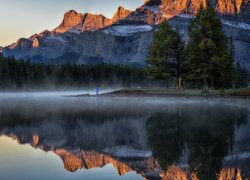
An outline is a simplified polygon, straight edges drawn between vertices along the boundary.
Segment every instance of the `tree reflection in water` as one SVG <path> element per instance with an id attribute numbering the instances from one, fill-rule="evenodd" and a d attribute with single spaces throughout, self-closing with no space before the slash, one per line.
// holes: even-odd
<path id="1" fill-rule="evenodd" d="M 239 127 L 241 124 L 246 122 L 248 114 L 247 109 L 231 107 L 208 105 L 193 107 L 188 106 L 179 106 L 177 110 L 171 113 L 154 113 L 149 119 L 146 125 L 148 138 L 148 142 L 152 150 L 155 157 L 159 162 L 162 168 L 167 170 L 174 164 L 181 161 L 179 160 L 186 153 L 185 146 L 187 149 L 189 171 L 195 173 L 199 179 L 206 180 L 216 179 L 222 168 L 222 164 L 225 157 L 232 148 L 235 128 Z"/>
<path id="2" fill-rule="evenodd" d="M 103 106 L 96 105 L 88 106 L 89 102 L 75 103 L 55 103 L 55 108 L 49 108 L 48 103 L 33 103 L 29 104 L 25 103 L 5 105 L 0 103 L 0 136 L 3 135 L 17 139 L 20 144 L 28 143 L 35 148 L 39 148 L 45 151 L 51 151 L 62 158 L 65 168 L 73 172 L 79 169 L 86 168 L 102 167 L 108 163 L 113 163 L 119 173 L 123 174 L 131 171 L 135 171 L 146 178 L 163 176 L 163 179 L 171 179 L 170 176 L 177 180 L 179 175 L 185 179 L 216 179 L 224 167 L 224 159 L 233 149 L 235 131 L 247 122 L 248 112 L 247 108 L 234 107 L 220 103 L 212 103 L 188 101 L 171 102 L 163 104 L 159 103 L 152 104 L 140 103 L 133 101 L 129 104 L 128 102 L 118 105 L 114 103 L 103 103 Z M 249 150 L 244 148 L 236 153 L 243 153 Z M 250 135 L 246 134 L 246 139 L 250 139 Z"/>

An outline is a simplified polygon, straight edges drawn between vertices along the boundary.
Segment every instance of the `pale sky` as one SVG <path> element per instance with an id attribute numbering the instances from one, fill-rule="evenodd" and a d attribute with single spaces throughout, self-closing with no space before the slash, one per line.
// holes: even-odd
<path id="1" fill-rule="evenodd" d="M 20 37 L 29 37 L 34 34 L 42 32 L 44 30 L 51 30 L 58 26 L 62 22 L 64 13 L 72 9 L 78 12 L 84 13 L 88 12 L 93 13 L 102 14 L 108 17 L 112 17 L 114 13 L 119 6 L 123 6 L 127 9 L 133 10 L 143 4 L 144 0 L 0 0 L 0 46 L 5 46 L 17 41 Z"/>

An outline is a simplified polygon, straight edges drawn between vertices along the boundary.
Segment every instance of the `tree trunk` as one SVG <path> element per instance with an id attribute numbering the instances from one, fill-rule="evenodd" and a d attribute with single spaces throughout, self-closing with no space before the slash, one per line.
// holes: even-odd
<path id="1" fill-rule="evenodd" d="M 182 90 L 183 89 L 182 82 L 182 78 L 183 77 L 179 76 L 177 78 L 177 89 Z"/>
<path id="2" fill-rule="evenodd" d="M 204 84 L 203 85 L 203 89 L 206 90 L 207 90 L 208 86 L 207 88 L 207 78 L 204 74 L 203 82 Z"/>
<path id="3" fill-rule="evenodd" d="M 214 91 L 215 88 L 214 87 L 214 78 L 211 78 L 211 87 Z"/>
<path id="4" fill-rule="evenodd" d="M 177 50 L 176 53 L 176 70 L 177 80 L 176 85 L 177 83 L 177 89 L 181 90 L 182 88 L 183 90 L 182 82 L 182 80 L 181 73 L 182 75 L 181 70 L 182 72 L 181 65 L 182 62 L 181 57 L 181 53 L 180 55 L 181 51 L 181 45 L 179 42 L 176 49 Z"/>

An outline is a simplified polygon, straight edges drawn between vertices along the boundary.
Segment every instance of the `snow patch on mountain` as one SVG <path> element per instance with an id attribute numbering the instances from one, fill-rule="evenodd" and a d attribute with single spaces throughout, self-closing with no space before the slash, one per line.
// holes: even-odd
<path id="1" fill-rule="evenodd" d="M 7 47 L 10 49 L 13 49 L 17 47 L 19 45 L 17 43 L 13 43 Z"/>
<path id="2" fill-rule="evenodd" d="M 80 34 L 82 32 L 78 29 L 72 28 L 74 29 L 70 29 L 68 32 L 76 34 Z"/>
<path id="3" fill-rule="evenodd" d="M 115 157 L 124 158 L 148 158 L 152 156 L 152 152 L 151 151 L 143 150 L 138 150 L 125 146 L 118 146 L 120 147 L 108 148 L 104 149 L 104 151 L 103 152 Z"/>
<path id="4" fill-rule="evenodd" d="M 177 17 L 179 17 L 188 19 L 192 19 L 196 16 L 193 16 L 189 14 L 178 14 Z"/>
<path id="5" fill-rule="evenodd" d="M 161 14 L 161 9 L 160 11 L 159 6 L 155 5 L 156 6 L 145 6 L 143 7 L 144 9 L 152 11 L 152 12 Z"/>
<path id="6" fill-rule="evenodd" d="M 46 40 L 58 41 L 62 43 L 66 43 L 66 41 L 63 37 L 59 36 L 55 36 L 54 35 L 47 37 Z"/>
<path id="7" fill-rule="evenodd" d="M 243 152 L 243 153 L 228 155 L 230 156 L 225 157 L 225 161 L 236 160 L 244 160 L 250 158 L 250 152 Z"/>
<path id="8" fill-rule="evenodd" d="M 135 33 L 142 32 L 147 32 L 152 30 L 153 28 L 152 26 L 148 25 L 116 25 L 112 26 L 102 31 L 104 32 L 104 33 L 116 36 L 129 36 Z"/>
<path id="9" fill-rule="evenodd" d="M 250 30 L 250 24 L 249 24 L 242 22 L 236 22 L 232 21 L 222 20 L 222 23 L 225 25 L 231 26 L 237 28 L 243 29 Z"/>

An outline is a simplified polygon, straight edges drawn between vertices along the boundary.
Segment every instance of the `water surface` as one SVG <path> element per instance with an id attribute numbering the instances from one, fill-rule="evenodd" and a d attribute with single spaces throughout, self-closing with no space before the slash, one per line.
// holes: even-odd
<path id="1" fill-rule="evenodd" d="M 237 99 L 209 99 L 130 97 L 62 97 L 61 93 L 28 94 L 9 94 L 5 93 L 0 95 L 0 179 L 35 179 L 134 179 L 153 178 L 174 179 L 211 179 L 240 178 L 244 179 L 250 177 L 250 140 L 249 101 Z"/>

